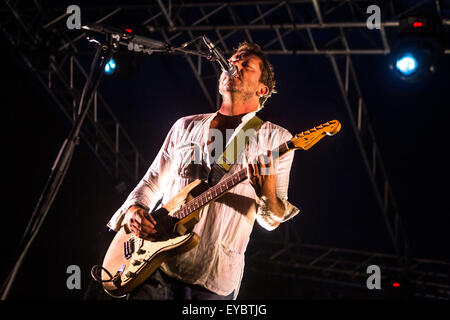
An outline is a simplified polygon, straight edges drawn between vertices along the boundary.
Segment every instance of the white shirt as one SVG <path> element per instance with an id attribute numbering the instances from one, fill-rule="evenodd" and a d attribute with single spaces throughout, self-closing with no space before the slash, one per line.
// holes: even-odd
<path id="1" fill-rule="evenodd" d="M 170 276 L 188 283 L 200 285 L 219 295 L 229 295 L 234 289 L 234 298 L 237 297 L 244 268 L 244 255 L 255 220 L 267 230 L 272 230 L 278 226 L 274 219 L 275 215 L 258 204 L 255 192 L 247 179 L 236 186 L 220 198 L 202 208 L 199 214 L 200 219 L 192 231 L 201 237 L 199 244 L 188 252 L 167 259 L 161 266 L 162 271 Z M 162 206 L 188 184 L 199 178 L 205 180 L 212 165 L 207 145 L 210 123 L 217 112 L 183 117 L 175 122 L 167 136 L 162 147 L 145 175 L 107 224 L 109 228 L 118 231 L 124 223 L 124 214 L 130 206 L 138 204 L 147 208 L 153 208 L 162 196 Z M 258 155 L 275 148 L 293 137 L 286 129 L 272 123 L 265 121 L 234 164 L 225 177 L 243 168 Z M 290 170 L 295 152 L 288 152 L 285 156 L 281 157 L 276 167 L 276 193 L 286 206 L 283 222 L 294 216 L 300 211 L 287 201 Z M 253 112 L 244 116 L 228 142 L 232 141 L 233 136 L 257 113 Z"/>

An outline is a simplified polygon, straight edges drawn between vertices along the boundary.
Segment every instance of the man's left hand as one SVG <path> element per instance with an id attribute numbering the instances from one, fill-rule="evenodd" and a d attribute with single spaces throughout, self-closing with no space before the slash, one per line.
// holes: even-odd
<path id="1" fill-rule="evenodd" d="M 276 199 L 276 193 L 275 189 L 276 183 L 276 176 L 275 165 L 276 163 L 273 158 L 271 151 L 269 150 L 266 155 L 258 155 L 256 163 L 249 163 L 247 167 L 247 175 L 250 183 L 255 190 L 256 195 L 260 198 L 263 196 L 267 197 L 269 199 Z"/>

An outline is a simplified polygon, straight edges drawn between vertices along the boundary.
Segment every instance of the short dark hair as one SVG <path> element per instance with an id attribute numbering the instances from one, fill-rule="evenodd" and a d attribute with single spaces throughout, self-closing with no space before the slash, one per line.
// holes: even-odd
<path id="1" fill-rule="evenodd" d="M 236 49 L 234 53 L 241 52 L 246 52 L 247 54 L 251 54 L 255 55 L 259 57 L 261 61 L 260 67 L 261 71 L 261 75 L 259 81 L 268 87 L 269 90 L 267 94 L 261 97 L 259 101 L 260 108 L 262 108 L 267 99 L 274 93 L 276 93 L 275 86 L 275 81 L 273 67 L 268 60 L 266 56 L 263 52 L 261 48 L 258 44 L 254 43 L 243 42 L 239 44 L 238 48 Z"/>

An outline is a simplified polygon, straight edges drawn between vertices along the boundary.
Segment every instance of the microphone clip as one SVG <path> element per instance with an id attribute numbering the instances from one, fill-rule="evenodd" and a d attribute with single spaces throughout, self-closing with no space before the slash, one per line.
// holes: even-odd
<path id="1" fill-rule="evenodd" d="M 201 36 L 210 53 L 212 57 L 211 61 L 217 61 L 220 65 L 222 70 L 227 77 L 235 77 L 237 74 L 237 69 L 235 65 L 224 58 L 224 57 L 220 51 L 210 39 L 205 36 Z"/>

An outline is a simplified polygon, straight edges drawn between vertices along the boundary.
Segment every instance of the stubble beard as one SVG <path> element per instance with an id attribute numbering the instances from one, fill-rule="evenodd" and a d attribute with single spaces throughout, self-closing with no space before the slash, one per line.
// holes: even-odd
<path id="1" fill-rule="evenodd" d="M 233 81 L 229 81 L 228 84 L 224 85 L 225 89 L 220 89 L 219 92 L 222 96 L 225 92 L 229 92 L 231 95 L 231 100 L 234 101 L 240 101 L 238 100 L 245 102 L 249 100 L 252 96 L 252 92 L 245 87 L 241 85 L 242 83 L 237 84 Z"/>

